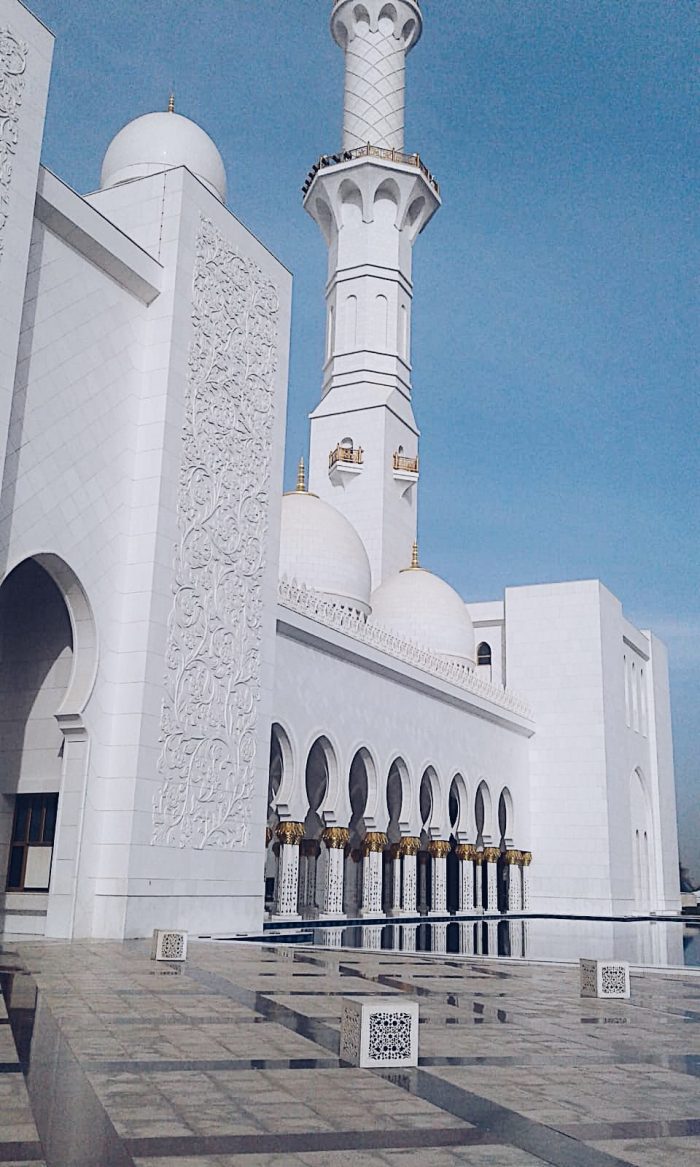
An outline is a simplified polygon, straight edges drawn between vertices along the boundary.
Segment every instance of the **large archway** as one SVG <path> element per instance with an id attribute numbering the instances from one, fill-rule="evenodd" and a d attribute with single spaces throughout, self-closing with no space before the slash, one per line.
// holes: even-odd
<path id="1" fill-rule="evenodd" d="M 73 926 L 87 765 L 87 733 L 81 717 L 95 681 L 96 641 L 93 619 L 83 589 L 67 565 L 53 554 L 23 560 L 7 576 L 0 587 L 0 878 L 13 910 L 26 915 L 23 931 L 70 936 Z M 53 855 L 62 836 L 60 893 L 51 892 L 58 864 Z M 52 902 L 57 909 L 59 897 L 63 902 L 56 930 L 52 933 Z M 64 801 L 66 772 L 71 776 L 70 800 Z"/>

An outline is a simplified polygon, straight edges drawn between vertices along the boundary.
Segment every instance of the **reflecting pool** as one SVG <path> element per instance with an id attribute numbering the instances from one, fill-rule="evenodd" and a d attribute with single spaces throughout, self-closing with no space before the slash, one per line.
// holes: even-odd
<path id="1" fill-rule="evenodd" d="M 700 918 L 654 920 L 569 918 L 528 916 L 490 919 L 453 919 L 393 920 L 382 923 L 325 924 L 321 922 L 309 922 L 282 929 L 269 925 L 258 939 L 271 943 L 302 943 L 328 948 L 355 948 L 407 952 L 519 958 L 536 961 L 577 962 L 582 957 L 625 960 L 634 965 L 700 968 Z"/>

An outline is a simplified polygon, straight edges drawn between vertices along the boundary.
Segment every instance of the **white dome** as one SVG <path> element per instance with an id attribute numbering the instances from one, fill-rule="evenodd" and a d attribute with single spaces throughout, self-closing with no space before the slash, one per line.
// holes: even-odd
<path id="1" fill-rule="evenodd" d="M 194 122 L 174 112 L 157 112 L 142 116 L 130 122 L 120 130 L 110 144 L 103 160 L 101 175 L 101 189 L 111 187 L 132 179 L 145 177 L 171 168 L 186 166 L 223 203 L 226 197 L 226 174 L 222 158 L 212 139 Z"/>
<path id="2" fill-rule="evenodd" d="M 280 557 L 279 575 L 290 582 L 295 581 L 323 594 L 334 602 L 368 613 L 371 588 L 371 571 L 368 557 L 363 543 L 352 524 L 337 510 L 314 495 L 303 491 L 284 494 L 282 502 Z"/>
<path id="3" fill-rule="evenodd" d="M 414 566 L 387 579 L 371 596 L 372 621 L 402 639 L 411 641 L 446 659 L 472 667 L 475 662 L 475 640 L 472 622 L 464 602 L 457 592 L 438 576 Z"/>

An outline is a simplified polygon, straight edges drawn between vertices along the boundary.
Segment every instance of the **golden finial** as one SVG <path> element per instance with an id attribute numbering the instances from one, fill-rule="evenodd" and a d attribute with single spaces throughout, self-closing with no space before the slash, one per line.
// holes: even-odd
<path id="1" fill-rule="evenodd" d="M 296 492 L 301 493 L 306 493 L 305 468 L 304 460 L 303 457 L 299 460 L 297 476 Z"/>
<path id="2" fill-rule="evenodd" d="M 171 113 L 175 112 L 175 97 L 174 92 L 171 91 L 169 97 L 168 103 L 167 112 Z"/>
<path id="3" fill-rule="evenodd" d="M 416 540 L 413 544 L 412 548 L 411 569 L 417 569 L 420 567 L 418 553 L 418 544 Z"/>

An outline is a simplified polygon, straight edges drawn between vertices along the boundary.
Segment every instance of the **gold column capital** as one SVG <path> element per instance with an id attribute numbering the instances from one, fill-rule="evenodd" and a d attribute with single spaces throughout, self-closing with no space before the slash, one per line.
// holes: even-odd
<path id="1" fill-rule="evenodd" d="M 329 827 L 325 828 L 322 834 L 322 839 L 328 848 L 340 850 L 345 848 L 349 841 L 350 834 L 348 828 L 340 827 Z"/>
<path id="2" fill-rule="evenodd" d="M 451 849 L 451 845 L 449 841 L 445 840 L 435 839 L 430 841 L 428 848 L 429 854 L 434 858 L 446 858 Z"/>
<path id="3" fill-rule="evenodd" d="M 289 845 L 299 845 L 304 836 L 304 824 L 292 821 L 279 822 L 277 829 L 277 836 L 281 843 Z"/>
<path id="4" fill-rule="evenodd" d="M 365 836 L 362 842 L 362 849 L 364 854 L 382 852 L 388 844 L 388 840 L 386 834 L 382 832 L 368 832 Z"/>
<path id="5" fill-rule="evenodd" d="M 415 856 L 420 850 L 420 839 L 412 836 L 403 836 L 399 842 L 400 854 L 404 856 Z"/>
<path id="6" fill-rule="evenodd" d="M 492 863 L 496 863 L 501 855 L 498 847 L 488 847 L 483 850 L 484 860 L 487 862 Z"/>

